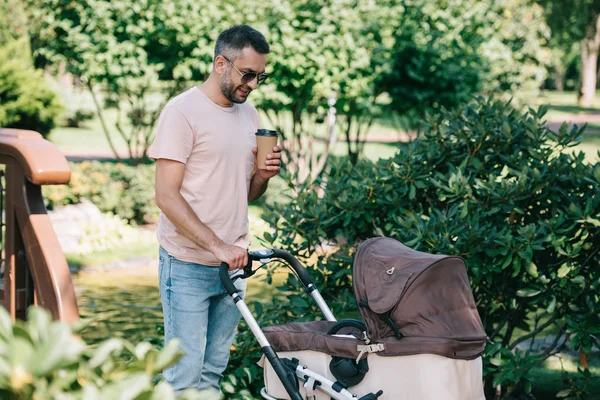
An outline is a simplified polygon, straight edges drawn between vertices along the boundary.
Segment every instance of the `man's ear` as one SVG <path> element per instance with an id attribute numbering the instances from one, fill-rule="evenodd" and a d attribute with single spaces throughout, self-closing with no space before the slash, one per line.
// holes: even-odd
<path id="1" fill-rule="evenodd" d="M 215 58 L 214 65 L 214 70 L 220 75 L 221 75 L 225 72 L 227 68 L 227 64 L 228 64 L 226 60 L 223 56 L 220 55 Z"/>

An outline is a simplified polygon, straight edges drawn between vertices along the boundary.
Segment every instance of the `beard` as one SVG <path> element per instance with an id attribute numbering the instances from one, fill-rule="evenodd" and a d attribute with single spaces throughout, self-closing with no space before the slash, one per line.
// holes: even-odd
<path id="1" fill-rule="evenodd" d="M 231 78 L 231 69 L 228 74 L 224 74 L 221 79 L 220 85 L 220 89 L 225 98 L 231 102 L 239 104 L 246 102 L 247 96 L 240 96 L 237 91 L 239 89 L 246 85 L 235 86 Z M 250 88 L 244 88 L 248 90 Z"/>

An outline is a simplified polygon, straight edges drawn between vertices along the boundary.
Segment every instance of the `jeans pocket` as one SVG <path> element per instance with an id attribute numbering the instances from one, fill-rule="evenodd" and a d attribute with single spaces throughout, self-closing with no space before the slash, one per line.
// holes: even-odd
<path id="1" fill-rule="evenodd" d="M 161 294 L 171 286 L 171 260 L 169 255 L 165 251 L 161 249 L 159 256 L 158 274 L 159 282 L 159 287 Z"/>

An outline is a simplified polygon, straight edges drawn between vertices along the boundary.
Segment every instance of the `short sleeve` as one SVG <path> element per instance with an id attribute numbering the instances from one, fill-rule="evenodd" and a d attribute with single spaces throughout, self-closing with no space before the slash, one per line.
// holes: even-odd
<path id="1" fill-rule="evenodd" d="M 150 158 L 155 160 L 160 158 L 173 160 L 186 163 L 192 151 L 194 143 L 194 132 L 187 119 L 173 104 L 167 104 L 162 111 L 157 123 L 155 138 L 149 153 Z"/>

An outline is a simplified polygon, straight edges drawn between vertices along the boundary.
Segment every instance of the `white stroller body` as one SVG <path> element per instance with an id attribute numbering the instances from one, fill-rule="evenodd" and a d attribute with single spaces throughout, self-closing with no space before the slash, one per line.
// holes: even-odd
<path id="1" fill-rule="evenodd" d="M 481 356 L 486 344 L 486 338 L 468 282 L 464 262 L 461 258 L 417 252 L 390 238 L 373 238 L 360 244 L 353 264 L 353 285 L 362 320 L 345 320 L 337 321 L 301 264 L 289 253 L 279 250 L 266 250 L 249 253 L 250 259 L 268 262 L 272 258 L 284 259 L 296 273 L 325 316 L 326 320 L 273 326 L 261 329 L 236 290 L 224 263 L 221 267 L 221 279 L 261 346 L 265 385 L 261 393 L 263 399 L 319 400 L 340 399 L 373 400 L 484 400 Z M 252 275 L 251 260 L 244 277 Z"/>

